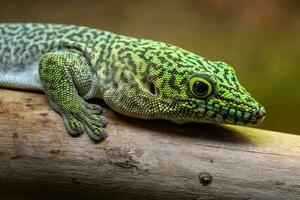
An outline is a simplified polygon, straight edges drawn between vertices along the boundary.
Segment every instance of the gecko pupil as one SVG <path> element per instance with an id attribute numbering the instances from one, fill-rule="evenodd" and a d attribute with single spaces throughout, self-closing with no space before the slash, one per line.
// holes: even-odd
<path id="1" fill-rule="evenodd" d="M 199 81 L 198 81 L 194 83 L 193 88 L 193 89 L 195 93 L 196 94 L 200 96 L 203 96 L 207 94 L 209 87 L 206 83 Z"/>

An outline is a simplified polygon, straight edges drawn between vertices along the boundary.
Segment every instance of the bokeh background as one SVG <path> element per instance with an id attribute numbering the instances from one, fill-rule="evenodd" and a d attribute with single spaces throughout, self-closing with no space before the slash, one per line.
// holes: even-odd
<path id="1" fill-rule="evenodd" d="M 300 1 L 296 0 L 193 0 L 85 0 L 50 0 L 46 1 L 38 0 L 0 0 L 0 22 L 28 22 L 63 23 L 89 26 L 131 36 L 159 40 L 179 46 L 213 60 L 222 60 L 234 66 L 240 81 L 267 109 L 268 115 L 265 121 L 259 126 L 261 128 L 291 133 L 300 134 L 300 8 Z"/>

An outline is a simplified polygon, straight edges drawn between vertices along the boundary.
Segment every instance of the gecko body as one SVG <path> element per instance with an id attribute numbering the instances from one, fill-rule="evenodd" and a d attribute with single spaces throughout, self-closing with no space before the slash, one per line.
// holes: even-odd
<path id="1" fill-rule="evenodd" d="M 108 32 L 81 26 L 48 24 L 0 24 L 0 87 L 42 91 L 47 95 L 51 107 L 63 117 L 66 128 L 71 135 L 76 136 L 85 131 L 93 140 L 100 141 L 106 137 L 106 131 L 107 119 L 101 115 L 101 107 L 86 101 L 92 98 L 101 98 L 116 112 L 133 117 L 147 119 L 165 119 L 176 123 L 197 122 L 222 123 L 244 125 L 255 125 L 261 122 L 265 115 L 265 109 L 246 90 L 238 81 L 233 68 L 224 62 L 212 61 L 175 46 L 161 42 L 124 36 Z"/>

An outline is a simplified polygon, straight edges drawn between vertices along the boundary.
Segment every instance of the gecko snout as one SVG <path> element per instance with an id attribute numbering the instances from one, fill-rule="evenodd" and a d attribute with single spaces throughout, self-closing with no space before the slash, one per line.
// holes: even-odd
<path id="1" fill-rule="evenodd" d="M 266 111 L 264 107 L 263 106 L 259 106 L 258 110 L 255 111 L 252 116 L 250 120 L 251 124 L 254 125 L 261 123 L 264 119 L 266 115 Z"/>

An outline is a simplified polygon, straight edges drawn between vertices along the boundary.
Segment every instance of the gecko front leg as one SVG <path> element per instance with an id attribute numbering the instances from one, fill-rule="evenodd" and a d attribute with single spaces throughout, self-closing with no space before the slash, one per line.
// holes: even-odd
<path id="1" fill-rule="evenodd" d="M 76 136 L 85 131 L 94 141 L 101 141 L 107 136 L 105 128 L 107 124 L 107 119 L 101 115 L 101 107 L 97 105 L 91 104 L 85 101 L 82 97 L 86 95 L 92 86 L 93 82 L 94 73 L 86 58 L 78 53 L 66 51 L 59 51 L 45 54 L 41 57 L 39 65 L 39 73 L 44 91 L 48 97 L 49 102 L 52 108 L 57 112 L 61 114 L 64 120 L 65 127 L 72 136 Z"/>

